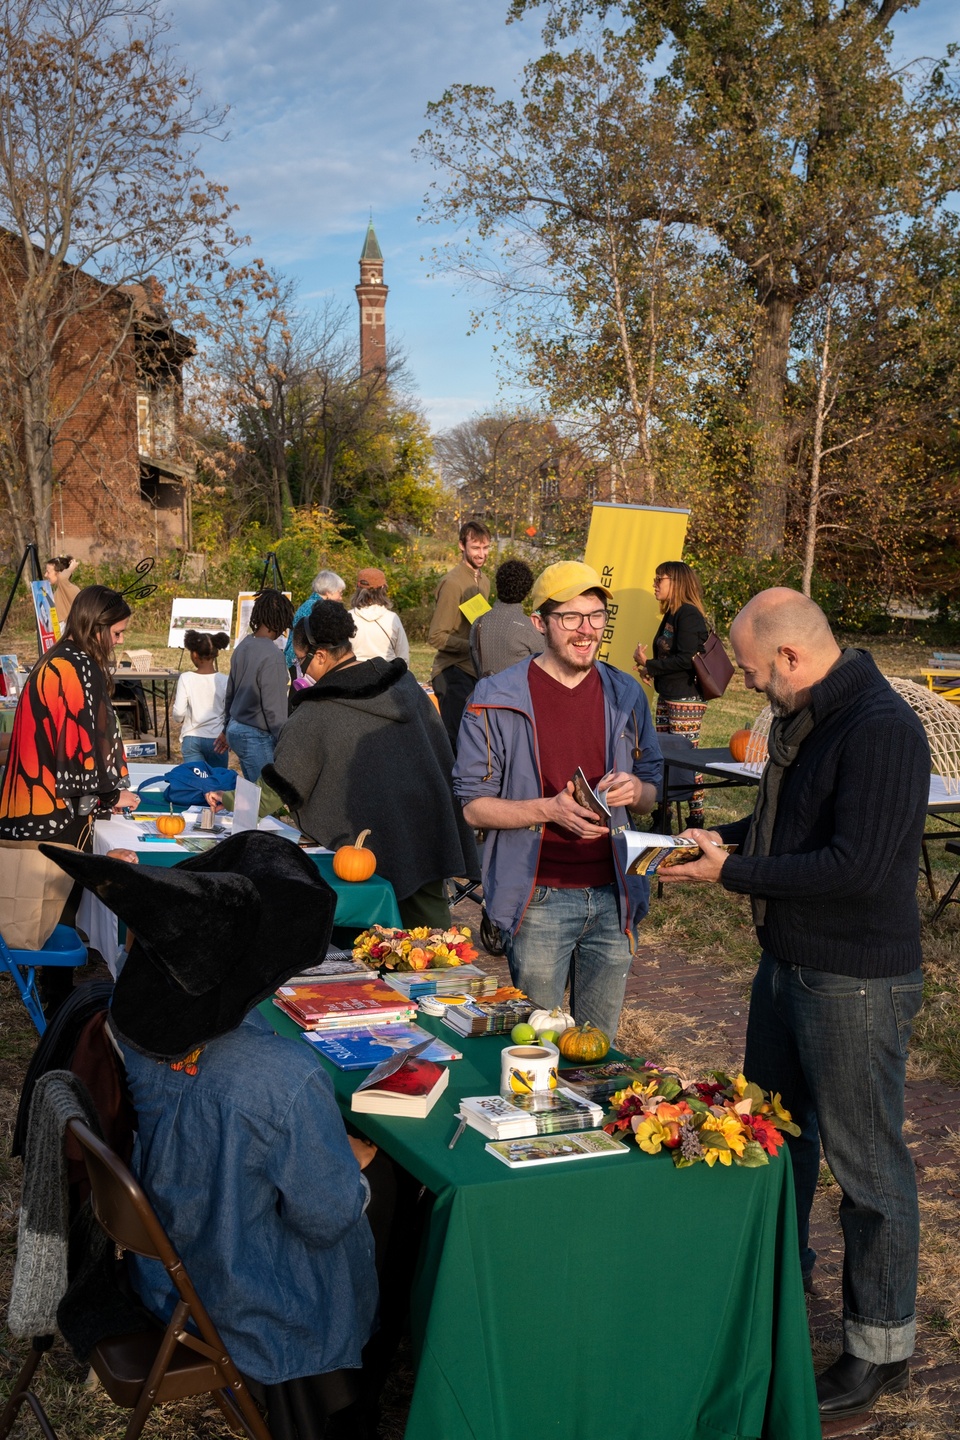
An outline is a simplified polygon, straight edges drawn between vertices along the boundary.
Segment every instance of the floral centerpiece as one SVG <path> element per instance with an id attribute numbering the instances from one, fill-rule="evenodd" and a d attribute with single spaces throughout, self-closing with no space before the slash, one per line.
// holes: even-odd
<path id="1" fill-rule="evenodd" d="M 644 1077 L 612 1096 L 615 1118 L 603 1127 L 610 1133 L 631 1129 L 640 1148 L 651 1155 L 670 1150 L 675 1165 L 682 1168 L 698 1163 L 759 1167 L 769 1163 L 769 1156 L 777 1154 L 784 1141 L 784 1133 L 798 1136 L 800 1132 L 778 1094 L 769 1094 L 740 1074 L 733 1078 L 716 1071 L 710 1080 L 691 1083 L 654 1065 L 645 1064 Z"/>
<path id="2" fill-rule="evenodd" d="M 471 930 L 466 927 L 443 930 L 418 927 L 408 930 L 384 927 L 375 925 L 355 938 L 352 956 L 374 969 L 382 971 L 423 971 L 429 969 L 449 968 L 470 963 L 477 958 L 478 952 L 471 942 Z"/>

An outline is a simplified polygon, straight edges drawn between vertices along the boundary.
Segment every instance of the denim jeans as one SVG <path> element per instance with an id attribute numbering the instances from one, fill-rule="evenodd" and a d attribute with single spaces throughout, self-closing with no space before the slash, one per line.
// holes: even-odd
<path id="1" fill-rule="evenodd" d="M 181 737 L 180 743 L 183 762 L 201 761 L 214 768 L 225 767 L 228 757 L 224 754 L 218 754 L 214 748 L 215 742 L 213 738 L 190 735 Z"/>
<path id="2" fill-rule="evenodd" d="M 626 935 L 621 931 L 615 885 L 577 889 L 536 887 L 517 934 L 504 940 L 513 983 L 525 991 L 538 1007 L 550 1009 L 561 1007 L 568 978 L 570 983 L 570 1007 L 578 1024 L 593 1023 L 613 1039 L 618 1027 L 626 980 L 632 958 Z"/>
<path id="3" fill-rule="evenodd" d="M 238 756 L 243 776 L 249 781 L 256 782 L 264 766 L 273 761 L 275 747 L 273 737 L 271 733 L 240 722 L 230 721 L 225 728 L 229 746 Z"/>
<path id="4" fill-rule="evenodd" d="M 794 1168 L 802 1269 L 809 1275 L 817 1258 L 809 1245 L 809 1217 L 819 1173 L 821 1139 L 826 1160 L 843 1193 L 839 1214 L 844 1237 L 843 1302 L 844 1349 L 875 1364 L 909 1358 L 914 1348 L 919 1225 L 915 1167 L 903 1137 L 905 1066 L 912 1025 L 922 999 L 922 971 L 880 979 L 864 979 L 783 963 L 764 952 L 753 984 L 743 1073 L 762 1087 L 779 1093 L 803 1133 L 788 1140 Z"/>

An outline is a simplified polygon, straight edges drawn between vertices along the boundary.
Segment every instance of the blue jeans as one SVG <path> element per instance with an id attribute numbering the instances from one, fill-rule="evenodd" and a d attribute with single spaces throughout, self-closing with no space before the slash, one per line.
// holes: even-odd
<path id="1" fill-rule="evenodd" d="M 626 935 L 621 931 L 615 885 L 579 889 L 536 887 L 517 934 L 504 940 L 513 983 L 526 992 L 539 1008 L 561 1008 L 568 977 L 570 984 L 570 1008 L 578 1024 L 593 1023 L 613 1039 L 618 1027 L 626 980 L 632 957 Z"/>
<path id="2" fill-rule="evenodd" d="M 905 1066 L 912 1025 L 922 999 L 922 974 L 919 969 L 906 975 L 868 980 L 779 962 L 765 951 L 753 983 L 743 1069 L 748 1079 L 779 1094 L 803 1133 L 788 1140 L 794 1168 L 802 1269 L 809 1275 L 817 1258 L 809 1245 L 809 1215 L 819 1175 L 821 1139 L 826 1160 L 843 1193 L 839 1215 L 844 1236 L 843 1315 L 845 1351 L 878 1364 L 909 1358 L 914 1348 L 919 1225 L 915 1167 L 903 1137 Z"/>
<path id="3" fill-rule="evenodd" d="M 228 756 L 224 754 L 218 754 L 214 748 L 215 742 L 213 738 L 188 735 L 180 739 L 182 758 L 184 762 L 201 761 L 214 768 L 224 767 L 227 762 Z"/>
<path id="4" fill-rule="evenodd" d="M 253 782 L 257 781 L 264 766 L 273 761 L 274 755 L 274 741 L 271 733 L 240 722 L 230 721 L 225 728 L 229 746 L 237 754 L 244 778 Z"/>

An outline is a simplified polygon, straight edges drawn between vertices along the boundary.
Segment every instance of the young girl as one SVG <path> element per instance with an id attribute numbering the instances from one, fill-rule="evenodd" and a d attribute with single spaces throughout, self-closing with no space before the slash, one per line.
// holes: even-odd
<path id="1" fill-rule="evenodd" d="M 224 704 L 228 680 L 226 675 L 217 673 L 216 660 L 218 652 L 229 647 L 229 637 L 223 632 L 213 635 L 192 630 L 185 633 L 183 642 L 197 673 L 183 673 L 179 678 L 172 708 L 172 716 L 181 726 L 180 741 L 183 761 L 201 759 L 213 768 L 223 764 L 222 758 L 215 749 L 215 741 L 224 728 Z"/>

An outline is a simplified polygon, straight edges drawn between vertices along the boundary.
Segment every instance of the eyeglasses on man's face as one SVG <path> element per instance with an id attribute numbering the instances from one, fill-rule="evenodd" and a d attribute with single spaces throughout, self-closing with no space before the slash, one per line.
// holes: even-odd
<path id="1" fill-rule="evenodd" d="M 604 608 L 585 613 L 576 611 L 560 612 L 552 612 L 547 618 L 558 622 L 562 629 L 566 631 L 575 631 L 585 625 L 596 631 L 601 631 L 606 623 L 608 611 Z"/>

